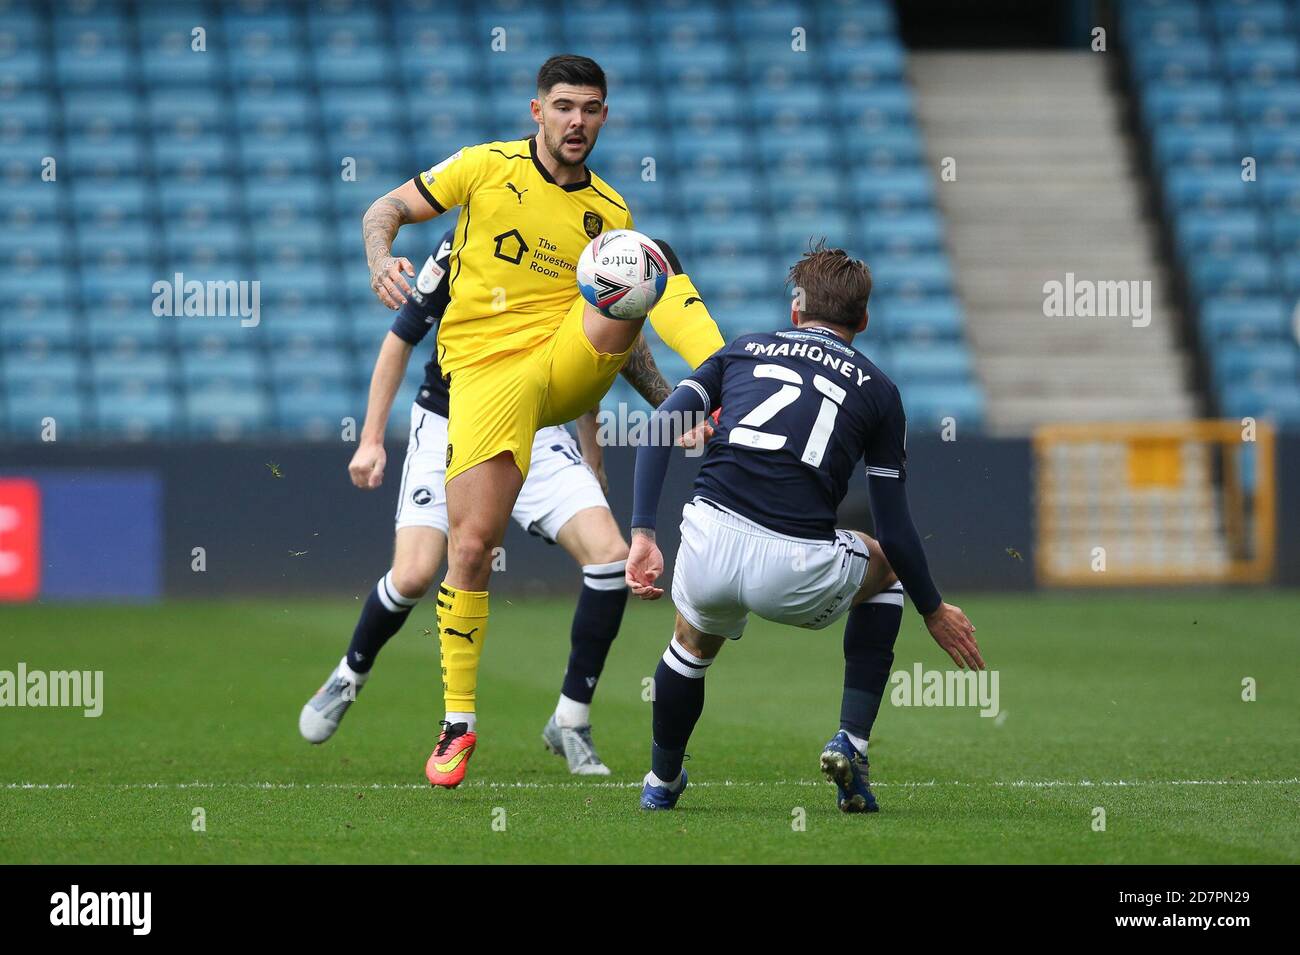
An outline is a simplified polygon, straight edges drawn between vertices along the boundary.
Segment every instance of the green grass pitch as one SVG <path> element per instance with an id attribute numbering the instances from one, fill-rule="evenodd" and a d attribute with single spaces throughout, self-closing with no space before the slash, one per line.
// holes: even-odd
<path id="1" fill-rule="evenodd" d="M 638 812 L 639 780 L 647 768 L 650 706 L 641 696 L 671 630 L 671 605 L 632 603 L 595 702 L 595 739 L 614 776 L 596 781 L 573 779 L 539 742 L 566 660 L 570 601 L 496 601 L 480 688 L 480 743 L 466 785 L 450 793 L 425 786 L 422 769 L 441 713 L 431 604 L 423 604 L 384 653 L 362 696 L 332 742 L 313 748 L 296 734 L 297 711 L 342 653 L 359 604 L 349 601 L 171 603 L 153 607 L 77 606 L 0 608 L 0 669 L 103 670 L 105 711 L 97 720 L 63 709 L 0 708 L 0 863 L 291 862 L 849 862 L 1296 863 L 1300 859 L 1300 668 L 1296 665 L 1298 593 L 1232 592 L 968 597 L 959 600 L 975 622 L 987 661 L 999 671 L 1001 718 L 981 718 L 974 709 L 883 707 L 872 743 L 872 766 L 882 813 L 842 817 L 816 768 L 820 747 L 837 726 L 841 673 L 840 625 L 816 634 L 754 621 L 742 642 L 727 647 L 709 674 L 705 714 L 690 748 L 692 786 L 675 813 Z M 894 669 L 947 663 L 909 606 Z M 1257 700 L 1241 700 L 1246 677 L 1257 680 Z M 1105 811 L 1105 831 L 1093 830 L 1098 807 Z"/>

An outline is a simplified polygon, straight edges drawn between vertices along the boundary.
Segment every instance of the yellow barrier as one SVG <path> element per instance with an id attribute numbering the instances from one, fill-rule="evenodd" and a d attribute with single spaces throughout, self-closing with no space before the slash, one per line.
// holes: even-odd
<path id="1" fill-rule="evenodd" d="M 1062 424 L 1041 426 L 1034 432 L 1036 542 L 1035 561 L 1039 582 L 1049 585 L 1086 586 L 1263 582 L 1272 578 L 1275 556 L 1275 431 L 1267 422 L 1208 421 Z M 1250 487 L 1242 478 L 1248 455 L 1254 455 L 1254 479 Z"/>

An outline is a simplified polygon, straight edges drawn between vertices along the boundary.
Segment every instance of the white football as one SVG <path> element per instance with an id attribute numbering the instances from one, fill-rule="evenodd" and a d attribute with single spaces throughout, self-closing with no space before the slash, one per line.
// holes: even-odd
<path id="1" fill-rule="evenodd" d="M 651 239 L 633 230 L 613 230 L 599 235 L 589 243 L 580 256 L 577 269 L 577 280 L 582 295 L 590 304 L 607 317 L 623 320 L 643 319 L 663 294 L 669 270 L 665 255 Z"/>

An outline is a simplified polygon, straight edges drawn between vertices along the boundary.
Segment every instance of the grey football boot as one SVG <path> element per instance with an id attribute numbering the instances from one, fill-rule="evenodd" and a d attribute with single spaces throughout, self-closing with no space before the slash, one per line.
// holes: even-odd
<path id="1" fill-rule="evenodd" d="M 340 663 L 316 693 L 303 707 L 300 713 L 299 728 L 301 735 L 308 741 L 314 744 L 324 743 L 336 732 L 343 717 L 356 698 L 362 685 L 342 673 Z"/>
<path id="2" fill-rule="evenodd" d="M 553 714 L 541 734 L 547 748 L 554 754 L 566 757 L 571 775 L 610 775 L 610 770 L 601 760 L 594 748 L 590 725 L 573 728 L 559 726 Z"/>

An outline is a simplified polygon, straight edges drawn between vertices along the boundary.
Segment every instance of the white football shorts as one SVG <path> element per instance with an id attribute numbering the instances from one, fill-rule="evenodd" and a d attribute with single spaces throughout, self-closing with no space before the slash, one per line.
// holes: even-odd
<path id="1" fill-rule="evenodd" d="M 837 530 L 835 540 L 806 540 L 776 533 L 718 504 L 696 497 L 683 507 L 680 544 L 673 570 L 671 594 L 676 609 L 688 623 L 702 632 L 732 639 L 741 637 L 750 611 L 770 621 L 810 629 L 823 629 L 848 611 L 864 578 L 870 557 L 865 542 L 851 531 Z"/>
<path id="2" fill-rule="evenodd" d="M 565 427 L 549 426 L 537 431 L 532 450 L 532 463 L 512 512 L 513 519 L 529 533 L 554 543 L 561 528 L 579 511 L 593 507 L 609 507 L 594 472 L 583 461 L 576 441 Z M 448 533 L 445 487 L 447 433 L 448 420 L 413 403 L 408 447 L 403 465 L 395 527 L 426 526 Z"/>

